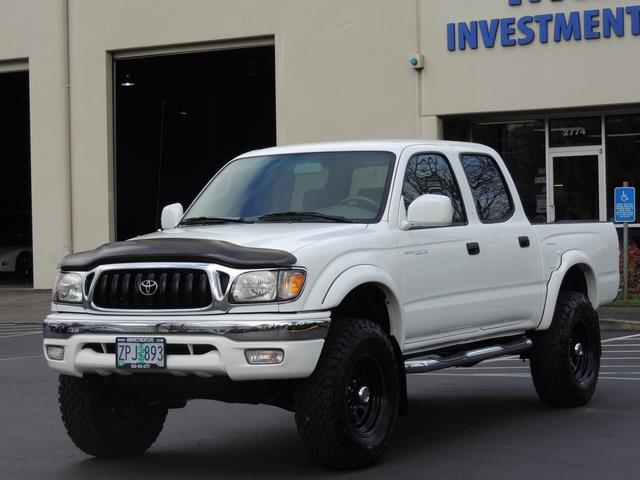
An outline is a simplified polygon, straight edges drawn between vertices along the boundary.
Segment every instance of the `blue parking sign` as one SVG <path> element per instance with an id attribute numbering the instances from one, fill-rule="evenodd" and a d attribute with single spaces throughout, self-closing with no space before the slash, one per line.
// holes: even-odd
<path id="1" fill-rule="evenodd" d="M 636 219 L 635 206 L 635 187 L 617 187 L 615 190 L 615 204 L 614 212 L 615 210 L 614 221 L 617 223 L 634 223 Z"/>

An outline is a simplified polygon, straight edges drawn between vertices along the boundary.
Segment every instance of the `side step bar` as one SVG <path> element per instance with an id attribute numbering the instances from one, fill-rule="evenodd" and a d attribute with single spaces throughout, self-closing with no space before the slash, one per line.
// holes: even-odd
<path id="1" fill-rule="evenodd" d="M 523 338 L 505 344 L 485 347 L 458 353 L 449 356 L 431 355 L 422 358 L 418 360 L 405 361 L 405 369 L 407 374 L 413 374 L 430 372 L 452 367 L 467 367 L 472 366 L 482 361 L 506 355 L 518 354 L 530 349 L 532 345 L 532 341 L 527 338 Z"/>

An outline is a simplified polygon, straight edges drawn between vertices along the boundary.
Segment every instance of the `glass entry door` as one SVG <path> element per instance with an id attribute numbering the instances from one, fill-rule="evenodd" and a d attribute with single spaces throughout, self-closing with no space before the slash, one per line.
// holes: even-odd
<path id="1" fill-rule="evenodd" d="M 606 220 L 606 209 L 604 191 L 604 158 L 598 149 L 594 152 L 559 153 L 551 154 L 550 176 L 549 183 L 550 187 L 549 198 L 549 222 L 574 221 L 595 221 Z"/>

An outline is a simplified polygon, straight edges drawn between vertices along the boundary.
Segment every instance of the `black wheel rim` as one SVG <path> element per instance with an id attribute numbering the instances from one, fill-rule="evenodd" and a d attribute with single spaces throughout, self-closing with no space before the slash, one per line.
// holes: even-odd
<path id="1" fill-rule="evenodd" d="M 112 420 L 117 427 L 125 431 L 135 431 L 143 426 L 146 420 L 149 408 L 140 402 L 132 400 L 126 400 L 120 399 L 116 400 L 112 400 L 110 411 Z"/>
<path id="2" fill-rule="evenodd" d="M 597 348 L 594 336 L 586 320 L 581 317 L 574 325 L 571 334 L 569 344 L 569 359 L 572 372 L 576 381 L 580 383 L 588 380 L 592 377 L 596 367 L 596 362 Z"/>
<path id="3" fill-rule="evenodd" d="M 384 374 L 376 359 L 370 355 L 362 355 L 355 363 L 352 369 L 347 388 L 347 412 L 350 424 L 354 432 L 361 437 L 369 437 L 374 433 L 382 416 L 382 412 L 386 405 Z"/>

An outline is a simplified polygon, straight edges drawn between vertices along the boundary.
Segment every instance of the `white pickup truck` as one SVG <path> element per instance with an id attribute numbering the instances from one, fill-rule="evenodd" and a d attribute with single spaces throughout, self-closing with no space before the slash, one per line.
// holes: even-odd
<path id="1" fill-rule="evenodd" d="M 535 390 L 546 404 L 568 408 L 588 403 L 597 384 L 601 351 L 597 307 L 615 300 L 619 289 L 618 238 L 611 223 L 529 224 L 512 180 L 497 152 L 483 145 L 422 140 L 349 142 L 280 147 L 247 153 L 231 161 L 210 182 L 183 215 L 181 205 L 170 205 L 162 211 L 162 231 L 65 257 L 54 288 L 51 314 L 44 320 L 44 352 L 49 366 L 59 373 L 59 397 L 63 422 L 76 445 L 90 455 L 112 457 L 143 453 L 158 437 L 169 408 L 181 408 L 192 398 L 275 405 L 293 411 L 299 433 L 312 454 L 326 465 L 342 468 L 359 468 L 377 463 L 388 448 L 398 416 L 406 411 L 406 374 L 427 372 L 449 367 L 467 367 L 500 355 L 519 355 L 529 360 Z"/>

